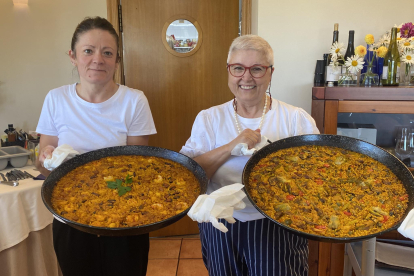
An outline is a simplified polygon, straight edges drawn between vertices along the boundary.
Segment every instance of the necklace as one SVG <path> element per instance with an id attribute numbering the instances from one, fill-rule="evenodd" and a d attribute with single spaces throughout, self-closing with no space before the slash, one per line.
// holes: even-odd
<path id="1" fill-rule="evenodd" d="M 266 115 L 267 101 L 267 96 L 265 96 L 265 102 L 261 118 L 258 129 L 261 129 L 264 119 L 265 113 Z M 235 109 L 234 112 L 234 116 L 236 127 L 237 129 L 239 134 L 241 133 L 241 129 L 240 129 L 237 117 L 237 113 Z"/>

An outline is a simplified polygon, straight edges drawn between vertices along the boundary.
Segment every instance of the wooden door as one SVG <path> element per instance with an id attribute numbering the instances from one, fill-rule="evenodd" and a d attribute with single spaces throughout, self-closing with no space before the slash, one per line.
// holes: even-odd
<path id="1" fill-rule="evenodd" d="M 227 84 L 226 60 L 229 47 L 233 39 L 238 36 L 239 16 L 239 0 L 211 0 L 207 1 L 191 0 L 121 0 L 122 16 L 124 56 L 123 55 L 125 81 L 126 85 L 143 91 L 148 99 L 155 122 L 157 134 L 150 137 L 150 145 L 179 151 L 189 137 L 195 117 L 202 110 L 225 102 L 231 99 L 232 95 Z M 165 47 L 162 40 L 162 33 L 165 23 L 178 15 L 190 18 L 197 21 L 202 33 L 202 41 L 198 50 L 190 56 L 181 57 L 171 54 Z M 186 216 L 176 224 L 153 233 L 152 236 L 179 235 L 198 233 L 197 225 Z"/>

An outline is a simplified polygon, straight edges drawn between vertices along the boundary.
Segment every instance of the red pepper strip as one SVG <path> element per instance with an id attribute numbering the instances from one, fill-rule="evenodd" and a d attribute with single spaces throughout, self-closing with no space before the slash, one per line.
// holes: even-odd
<path id="1" fill-rule="evenodd" d="M 325 164 L 323 165 L 327 168 L 331 166 L 329 164 Z"/>
<path id="2" fill-rule="evenodd" d="M 323 181 L 319 179 L 315 180 L 316 183 L 320 185 L 324 184 L 323 183 Z"/>
<path id="3" fill-rule="evenodd" d="M 386 223 L 384 222 L 388 221 L 389 217 L 390 216 L 384 215 L 383 216 L 384 220 L 381 222 Z"/>
<path id="4" fill-rule="evenodd" d="M 351 216 L 353 214 L 351 212 L 345 211 L 343 213 L 348 216 Z"/>
<path id="5" fill-rule="evenodd" d="M 296 197 L 293 195 L 287 195 L 286 198 L 288 200 L 292 200 Z"/>
<path id="6" fill-rule="evenodd" d="M 325 229 L 328 228 L 324 225 L 316 225 L 315 228 L 318 229 Z"/>
<path id="7" fill-rule="evenodd" d="M 400 201 L 403 201 L 408 198 L 408 194 L 406 194 L 400 197 L 399 198 Z"/>

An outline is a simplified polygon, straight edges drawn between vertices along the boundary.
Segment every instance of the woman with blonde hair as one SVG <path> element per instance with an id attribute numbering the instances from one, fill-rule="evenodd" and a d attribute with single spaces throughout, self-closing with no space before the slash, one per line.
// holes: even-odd
<path id="1" fill-rule="evenodd" d="M 263 38 L 253 35 L 247 35 L 236 38 L 230 47 L 227 63 L 228 75 L 228 85 L 234 96 L 233 100 L 200 112 L 196 117 L 190 137 L 180 152 L 193 158 L 204 168 L 210 180 L 207 191 L 208 194 L 226 185 L 242 182 L 242 171 L 250 156 L 232 156 L 231 151 L 238 143 L 246 143 L 250 149 L 261 141 L 262 134 L 272 141 L 296 135 L 319 133 L 312 117 L 302 109 L 277 100 L 266 94 L 274 71 L 274 60 L 272 48 Z M 308 275 L 308 245 L 307 240 L 285 230 L 264 217 L 245 199 L 247 207 L 234 213 L 235 223 L 230 225 L 225 219 L 219 220 L 230 230 L 224 234 L 208 223 L 199 224 L 203 258 L 210 276 L 237 275 Z"/>

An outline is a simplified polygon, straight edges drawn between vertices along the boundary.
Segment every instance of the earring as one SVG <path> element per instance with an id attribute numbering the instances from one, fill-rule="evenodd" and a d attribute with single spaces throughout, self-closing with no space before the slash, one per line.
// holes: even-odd
<path id="1" fill-rule="evenodd" d="M 265 92 L 268 93 L 270 98 L 270 101 L 269 110 L 271 110 L 272 104 L 272 98 L 270 90 L 271 86 L 271 81 L 270 81 L 268 89 L 269 90 Z"/>
<path id="2" fill-rule="evenodd" d="M 233 103 L 233 107 L 236 112 L 237 112 L 237 103 L 236 98 L 234 95 Z"/>

